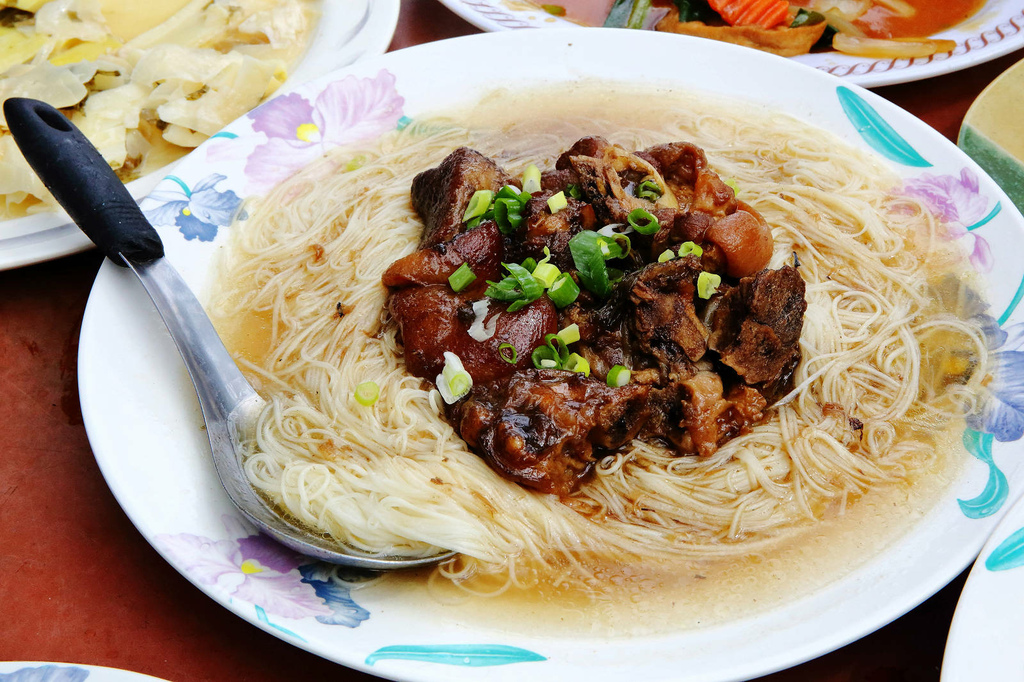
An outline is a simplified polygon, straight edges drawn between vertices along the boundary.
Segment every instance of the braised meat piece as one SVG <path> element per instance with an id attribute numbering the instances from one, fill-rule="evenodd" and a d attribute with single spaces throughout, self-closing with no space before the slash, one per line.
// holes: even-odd
<path id="1" fill-rule="evenodd" d="M 463 229 L 462 217 L 473 194 L 478 190 L 490 190 L 496 192 L 505 185 L 515 182 L 513 177 L 504 172 L 494 161 L 469 148 L 459 148 L 453 152 L 437 167 L 418 174 L 412 182 L 411 193 L 413 207 L 424 221 L 424 229 L 420 245 L 425 247 L 450 240 Z"/>
<path id="2" fill-rule="evenodd" d="M 519 263 L 529 256 L 538 261 L 545 257 L 544 248 L 548 248 L 551 255 L 551 263 L 563 271 L 573 267 L 573 260 L 569 248 L 569 241 L 576 234 L 584 230 L 592 230 L 596 225 L 596 215 L 591 205 L 572 198 L 567 198 L 568 206 L 552 215 L 546 200 L 556 192 L 545 191 L 527 202 L 523 212 L 523 224 L 516 233 L 509 250 L 512 259 Z"/>
<path id="3" fill-rule="evenodd" d="M 592 375 L 600 379 L 605 379 L 611 368 L 617 364 L 637 369 L 637 362 L 632 357 L 631 349 L 624 339 L 623 331 L 626 314 L 623 292 L 624 287 L 617 287 L 607 301 L 600 301 L 588 293 L 583 293 L 574 303 L 563 310 L 561 314 L 560 326 L 565 327 L 575 323 L 579 327 L 581 339 L 575 346 L 576 351 L 587 360 L 590 365 Z"/>
<path id="4" fill-rule="evenodd" d="M 472 306 L 473 301 L 464 295 L 454 293 L 446 284 L 403 288 L 391 293 L 388 308 L 400 327 L 407 369 L 414 375 L 432 380 L 440 373 L 445 363 L 444 352 L 456 353 L 475 381 L 489 381 L 532 365 L 530 358 L 532 350 L 543 343 L 545 334 L 557 332 L 557 313 L 553 304 L 546 298 L 541 298 L 515 312 L 502 311 L 502 306 L 492 302 L 484 323 L 494 322 L 494 334 L 482 342 L 470 336 L 469 331 L 475 316 Z M 499 348 L 502 343 L 510 343 L 516 348 L 517 362 L 514 366 L 501 358 Z"/>
<path id="5" fill-rule="evenodd" d="M 660 263 L 653 263 L 640 270 L 629 283 L 629 297 L 633 310 L 628 322 L 629 339 L 638 350 L 655 358 L 667 376 L 680 373 L 689 374 L 689 366 L 703 357 L 707 349 L 708 330 L 697 313 L 695 305 L 697 279 L 702 270 L 700 260 L 693 255 Z"/>
<path id="6" fill-rule="evenodd" d="M 735 437 L 746 428 L 762 419 L 767 402 L 756 390 L 747 386 L 739 385 L 724 396 L 722 379 L 713 372 L 703 371 L 682 382 L 683 396 L 681 404 L 683 421 L 693 452 L 705 457 L 714 454 L 721 445 Z"/>
<path id="7" fill-rule="evenodd" d="M 469 296 L 481 297 L 487 286 L 487 281 L 500 279 L 500 266 L 505 257 L 503 238 L 496 224 L 492 222 L 487 222 L 474 229 L 457 234 L 454 238 L 417 251 L 394 262 L 384 273 L 382 281 L 385 286 L 395 288 L 418 285 L 448 284 L 448 278 L 465 262 L 478 278 L 462 292 Z"/>
<path id="8" fill-rule="evenodd" d="M 761 271 L 768 265 L 774 250 L 773 236 L 767 223 L 756 210 L 742 202 L 738 202 L 736 210 L 713 223 L 705 232 L 704 237 L 707 243 L 705 264 L 711 271 L 723 273 L 736 278 L 748 277 Z"/>
<path id="9" fill-rule="evenodd" d="M 483 455 L 494 468 L 511 480 L 546 493 L 568 495 L 592 467 L 595 448 L 615 449 L 630 441 L 639 431 L 646 417 L 645 403 L 649 389 L 640 385 L 612 388 L 580 374 L 558 370 L 525 370 L 487 384 L 476 384 L 467 399 L 450 408 L 450 419 L 470 446 Z"/>
<path id="10" fill-rule="evenodd" d="M 734 370 L 746 383 L 751 385 L 776 383 L 795 368 L 800 356 L 799 340 L 806 308 L 805 284 L 795 267 L 786 266 L 778 270 L 765 270 L 752 277 L 743 278 L 736 287 L 729 288 L 723 295 L 713 316 L 711 326 L 710 347 L 718 352 L 721 362 Z"/>

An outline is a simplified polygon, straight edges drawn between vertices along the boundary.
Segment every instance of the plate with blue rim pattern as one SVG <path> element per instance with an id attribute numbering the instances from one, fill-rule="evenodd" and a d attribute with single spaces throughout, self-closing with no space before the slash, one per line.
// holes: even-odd
<path id="1" fill-rule="evenodd" d="M 0 682 L 164 682 L 158 678 L 123 670 L 105 667 L 64 663 L 38 662 L 0 662 Z"/>
<path id="2" fill-rule="evenodd" d="M 794 601 L 712 627 L 636 637 L 562 637 L 504 630 L 438 616 L 427 593 L 361 584 L 366 576 L 336 571 L 289 552 L 260 535 L 238 517 L 215 477 L 195 395 L 174 347 L 140 286 L 126 270 L 104 263 L 91 294 L 82 328 L 79 361 L 80 397 L 89 439 L 108 486 L 142 535 L 182 574 L 222 606 L 277 637 L 344 665 L 390 679 L 435 682 L 589 679 L 598 682 L 634 677 L 652 681 L 726 682 L 756 677 L 814 658 L 867 634 L 914 608 L 969 565 L 1012 500 L 1024 489 L 1024 458 L 1018 441 L 1024 433 L 1024 415 L 1018 381 L 993 381 L 985 397 L 986 408 L 963 433 L 964 466 L 934 507 L 914 522 L 908 533 L 846 575 Z M 347 130 L 357 127 L 372 138 L 425 115 L 471 101 L 495 87 L 494 74 L 501 74 L 502 85 L 570 85 L 588 77 L 633 84 L 638 72 L 653 86 L 721 95 L 794 116 L 874 155 L 903 179 L 904 186 L 941 215 L 978 268 L 988 271 L 996 359 L 1014 372 L 1024 353 L 1024 263 L 1013 255 L 1024 234 L 1024 220 L 1004 194 L 973 161 L 933 129 L 873 93 L 795 62 L 730 45 L 683 37 L 627 31 L 500 31 L 423 45 L 369 59 L 299 87 L 236 122 L 189 157 L 142 204 L 164 240 L 167 257 L 197 292 L 207 291 L 212 265 L 244 198 L 259 193 L 310 160 L 352 139 Z M 274 174 L 247 174 L 247 159 L 273 160 Z M 350 128 L 328 129 L 327 120 L 345 120 Z M 347 112 L 316 109 L 329 103 Z"/>

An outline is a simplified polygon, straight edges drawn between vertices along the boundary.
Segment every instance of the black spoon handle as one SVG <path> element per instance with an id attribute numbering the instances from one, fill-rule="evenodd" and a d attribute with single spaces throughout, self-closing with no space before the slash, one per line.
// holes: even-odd
<path id="1" fill-rule="evenodd" d="M 72 219 L 105 255 L 118 265 L 124 266 L 122 255 L 133 263 L 146 264 L 164 256 L 163 245 L 157 233 L 144 216 L 135 201 L 101 155 L 78 129 L 55 108 L 41 101 L 24 98 L 10 98 L 4 102 L 3 109 L 10 131 L 29 164 Z"/>

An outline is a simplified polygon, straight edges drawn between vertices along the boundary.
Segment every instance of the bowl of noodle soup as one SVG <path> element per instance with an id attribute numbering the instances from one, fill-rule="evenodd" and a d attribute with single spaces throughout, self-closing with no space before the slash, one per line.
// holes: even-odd
<path id="1" fill-rule="evenodd" d="M 87 307 L 80 348 L 81 400 L 90 441 L 110 488 L 140 531 L 168 561 L 214 599 L 269 632 L 334 661 L 395 680 L 451 680 L 496 679 L 586 677 L 725 681 L 751 678 L 813 658 L 866 634 L 905 613 L 964 570 L 1021 485 L 1012 381 L 1024 267 L 1008 257 L 1024 223 L 1005 195 L 973 162 L 933 130 L 877 96 L 791 62 L 722 44 L 624 31 L 492 33 L 426 45 L 367 61 L 279 95 L 197 150 L 142 205 L 164 239 L 169 259 L 203 298 L 235 359 L 270 403 L 251 439 L 246 473 L 268 501 L 308 525 L 367 551 L 425 555 L 442 546 L 459 550 L 459 558 L 426 572 L 371 576 L 313 563 L 275 547 L 244 524 L 219 488 L 188 379 L 144 294 L 117 268 L 104 264 Z M 798 258 L 808 301 L 795 387 L 760 424 L 709 458 L 681 457 L 639 441 L 602 460 L 580 490 L 564 499 L 527 491 L 491 472 L 441 417 L 430 386 L 405 372 L 396 331 L 384 312 L 383 270 L 416 247 L 423 227 L 408 201 L 411 178 L 462 145 L 476 148 L 515 174 L 532 162 L 546 169 L 576 138 L 600 134 L 630 150 L 681 139 L 703 146 L 710 163 L 773 226 L 773 268 Z M 352 398 L 356 384 L 376 380 L 382 397 L 368 408 Z"/>

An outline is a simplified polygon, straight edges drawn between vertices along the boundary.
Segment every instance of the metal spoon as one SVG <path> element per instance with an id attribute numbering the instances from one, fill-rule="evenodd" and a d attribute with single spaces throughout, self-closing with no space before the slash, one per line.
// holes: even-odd
<path id="1" fill-rule="evenodd" d="M 183 279 L 165 259 L 162 242 L 126 189 L 91 143 L 65 116 L 49 105 L 33 99 L 12 98 L 3 103 L 9 129 L 28 162 L 74 221 L 114 264 L 131 269 L 140 279 L 162 318 L 183 359 L 194 385 L 206 424 L 216 471 L 233 504 L 258 528 L 291 549 L 326 562 L 367 569 L 386 570 L 432 565 L 454 556 L 452 551 L 421 558 L 366 555 L 287 521 L 275 511 L 250 487 L 241 464 L 242 442 L 251 434 L 265 402 L 241 374 L 221 341 L 207 315 Z"/>

